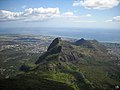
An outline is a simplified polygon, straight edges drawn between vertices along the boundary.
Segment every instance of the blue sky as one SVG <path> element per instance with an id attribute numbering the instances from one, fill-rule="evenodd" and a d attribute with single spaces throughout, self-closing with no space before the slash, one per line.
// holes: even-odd
<path id="1" fill-rule="evenodd" d="M 0 28 L 8 27 L 68 27 L 87 28 L 95 28 L 120 29 L 120 0 L 0 0 Z"/>

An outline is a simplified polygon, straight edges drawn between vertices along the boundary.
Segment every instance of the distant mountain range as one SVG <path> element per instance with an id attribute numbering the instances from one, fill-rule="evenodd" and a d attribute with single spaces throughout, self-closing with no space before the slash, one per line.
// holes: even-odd
<path id="1" fill-rule="evenodd" d="M 24 64 L 20 67 L 20 71 L 18 75 L 12 78 L 5 79 L 1 79 L 0 82 L 0 90 L 49 90 L 114 90 L 118 90 L 120 86 L 120 66 L 113 63 L 117 62 L 116 58 L 107 51 L 107 48 L 96 40 L 87 40 L 83 39 L 83 38 L 77 41 L 73 42 L 66 41 L 61 39 L 62 38 L 55 38 L 51 44 L 49 46 L 46 52 L 42 54 L 39 58 L 35 63 L 36 64 Z"/>

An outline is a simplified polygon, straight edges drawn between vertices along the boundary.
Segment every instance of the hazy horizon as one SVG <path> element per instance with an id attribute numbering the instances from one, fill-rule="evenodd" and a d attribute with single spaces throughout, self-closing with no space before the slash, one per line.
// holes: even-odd
<path id="1" fill-rule="evenodd" d="M 107 29 L 98 29 L 82 28 L 52 28 L 54 27 L 50 28 L 46 27 L 42 28 L 33 28 L 27 27 L 29 28 L 25 28 L 21 27 L 23 28 L 3 28 L 1 29 L 0 27 L 0 34 L 19 34 L 34 35 L 42 35 L 49 36 L 62 37 L 71 38 L 78 39 L 82 38 L 89 39 L 95 39 L 99 41 L 108 42 L 115 42 L 120 43 L 120 34 L 119 36 L 120 31 L 118 30 L 114 30 L 114 32 L 111 28 L 111 30 Z"/>

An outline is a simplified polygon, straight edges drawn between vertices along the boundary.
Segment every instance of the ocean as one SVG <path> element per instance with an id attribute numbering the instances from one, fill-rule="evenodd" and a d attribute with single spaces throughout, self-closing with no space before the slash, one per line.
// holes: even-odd
<path id="1" fill-rule="evenodd" d="M 73 38 L 78 39 L 82 38 L 89 39 L 95 39 L 99 41 L 108 42 L 119 42 L 120 44 L 120 30 L 106 29 L 97 29 L 81 28 L 35 28 L 31 27 L 33 28 L 0 28 L 0 34 L 26 34 L 30 35 L 28 34 L 32 35 L 30 34 L 37 35 L 42 35 L 51 36 L 62 37 Z"/>

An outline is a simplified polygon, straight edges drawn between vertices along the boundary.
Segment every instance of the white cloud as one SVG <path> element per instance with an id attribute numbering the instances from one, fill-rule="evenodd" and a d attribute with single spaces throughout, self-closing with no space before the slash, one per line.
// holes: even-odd
<path id="1" fill-rule="evenodd" d="M 24 9 L 28 6 L 24 5 L 20 8 Z"/>
<path id="2" fill-rule="evenodd" d="M 70 20 L 77 19 L 81 17 L 80 15 L 78 16 L 76 15 L 72 12 L 66 12 L 62 14 L 61 13 L 60 17 L 69 19 Z"/>
<path id="3" fill-rule="evenodd" d="M 76 15 L 72 12 L 66 12 L 61 14 L 59 10 L 59 8 L 44 8 L 40 7 L 42 8 L 30 8 L 26 9 L 22 12 L 13 12 L 4 10 L 0 10 L 0 22 L 11 21 L 17 21 L 15 20 L 22 21 L 43 21 L 41 22 L 46 21 L 48 21 L 53 19 L 57 20 L 59 19 L 60 21 L 60 19 L 64 21 L 73 22 L 78 21 L 83 22 L 81 21 L 86 22 L 83 20 L 91 16 L 91 14 L 81 15 Z M 92 21 L 87 21 L 90 22 Z"/>
<path id="4" fill-rule="evenodd" d="M 116 16 L 115 18 L 114 16 L 112 21 L 120 22 L 120 16 Z"/>
<path id="5" fill-rule="evenodd" d="M 15 13 L 8 11 L 4 10 L 0 10 L 0 21 L 11 21 L 20 19 L 20 17 L 22 13 L 23 12 L 13 12 Z"/>
<path id="6" fill-rule="evenodd" d="M 82 6 L 88 9 L 101 9 L 99 10 L 109 9 L 119 5 L 120 4 L 120 0 L 78 0 L 73 2 L 73 6 Z"/>
<path id="7" fill-rule="evenodd" d="M 88 14 L 85 16 L 90 17 L 91 17 L 91 14 Z"/>
<path id="8" fill-rule="evenodd" d="M 91 20 L 77 20 L 73 22 L 78 22 L 78 23 L 82 22 L 89 23 L 95 23 L 97 21 Z"/>
<path id="9" fill-rule="evenodd" d="M 62 15 L 67 16 L 74 16 L 74 13 L 72 12 L 66 12 Z"/>
<path id="10" fill-rule="evenodd" d="M 79 0 L 75 0 L 77 1 L 74 1 L 72 6 L 81 6 L 81 1 Z"/>
<path id="11" fill-rule="evenodd" d="M 111 19 L 109 20 L 104 21 L 107 22 L 120 22 L 120 16 L 116 16 Z"/>
<path id="12" fill-rule="evenodd" d="M 91 14 L 81 15 L 76 15 L 72 12 L 66 12 L 62 14 L 61 13 L 61 17 L 65 17 L 72 18 L 80 18 L 87 17 L 91 17 Z"/>
<path id="13" fill-rule="evenodd" d="M 55 16 L 57 16 L 60 12 L 59 13 L 59 8 L 44 8 L 40 7 L 42 8 L 30 8 L 26 9 L 22 12 L 12 12 L 4 10 L 0 10 L 0 21 L 12 21 L 16 20 L 31 21 L 37 21 L 35 20 L 40 21 L 44 21 L 49 20 Z"/>
<path id="14" fill-rule="evenodd" d="M 72 12 L 66 12 L 62 14 L 61 14 L 60 18 L 63 18 L 64 20 L 67 19 L 67 21 L 80 23 L 81 22 L 87 22 L 92 23 L 97 21 L 91 20 L 87 20 L 90 16 L 91 18 L 91 14 L 81 15 L 76 15 Z"/>
<path id="15" fill-rule="evenodd" d="M 107 21 L 103 21 L 106 22 L 112 22 L 112 20 L 105 20 Z"/>
<path id="16" fill-rule="evenodd" d="M 31 9 L 33 8 L 27 8 L 29 9 L 25 9 L 24 13 L 23 11 L 23 16 L 26 17 L 28 17 L 23 21 L 47 21 L 55 17 L 60 14 L 59 9 L 60 8 L 35 8 Z"/>

